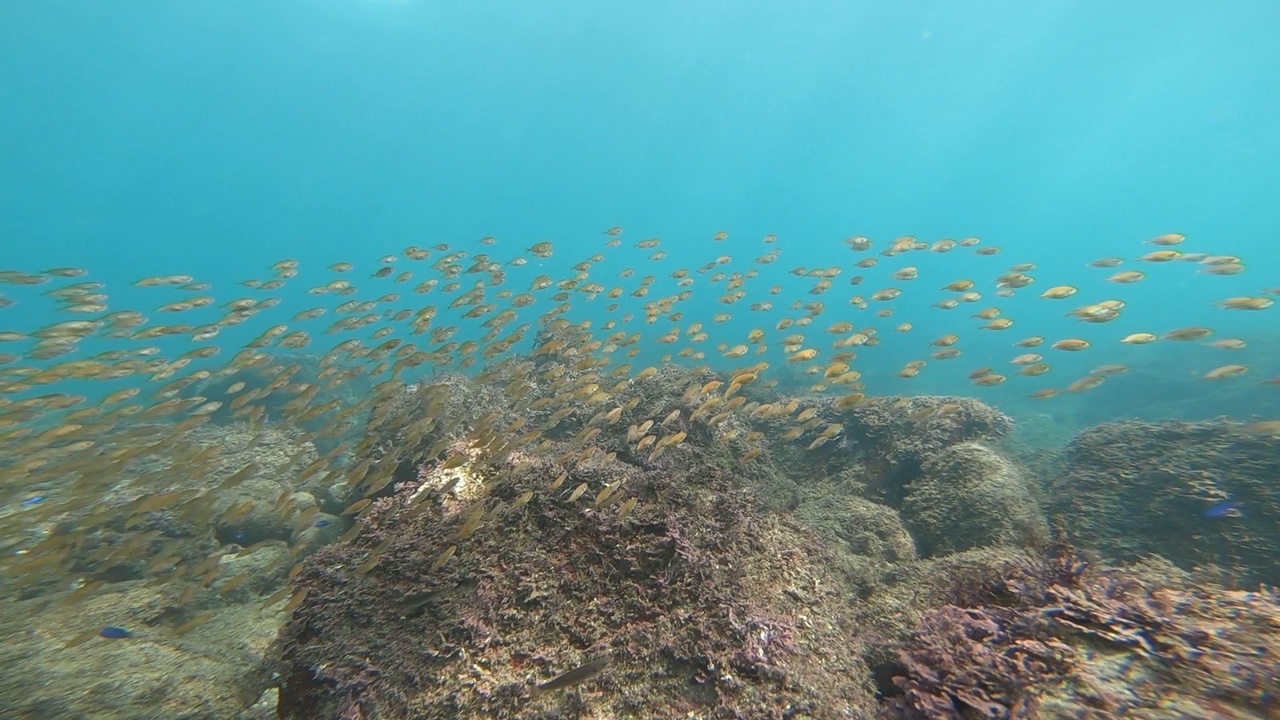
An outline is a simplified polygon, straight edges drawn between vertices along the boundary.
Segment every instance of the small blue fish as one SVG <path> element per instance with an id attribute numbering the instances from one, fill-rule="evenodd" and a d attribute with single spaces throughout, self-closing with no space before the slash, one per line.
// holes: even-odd
<path id="1" fill-rule="evenodd" d="M 35 495 L 25 500 L 21 503 L 22 507 L 32 507 L 46 501 L 46 496 L 42 495 Z"/>
<path id="2" fill-rule="evenodd" d="M 1238 502 L 1229 499 L 1218 502 L 1211 506 L 1203 512 L 1203 517 L 1211 519 L 1243 517 L 1244 514 Z"/>
<path id="3" fill-rule="evenodd" d="M 330 525 L 331 521 L 324 519 L 320 519 L 315 522 L 313 526 L 320 528 L 326 527 Z"/>
<path id="4" fill-rule="evenodd" d="M 132 637 L 132 633 L 124 628 L 114 626 L 103 627 L 99 634 L 101 637 L 111 639 L 120 639 Z"/>

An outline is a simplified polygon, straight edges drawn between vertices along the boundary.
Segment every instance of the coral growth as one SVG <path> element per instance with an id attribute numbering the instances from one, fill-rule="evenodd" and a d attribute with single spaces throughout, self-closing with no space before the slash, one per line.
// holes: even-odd
<path id="1" fill-rule="evenodd" d="M 892 688 L 882 683 L 884 717 L 942 719 L 973 717 L 998 718 L 1067 717 L 1110 718 L 1225 717 L 1274 717 L 1280 710 L 1280 607 L 1275 593 L 1230 591 L 1215 587 L 1191 587 L 1133 569 L 1092 570 L 1065 546 L 1047 560 L 1028 560 L 1010 576 L 978 592 L 969 587 L 954 598 L 961 602 L 929 610 L 901 649 Z M 892 674 L 889 667 L 881 667 L 881 677 Z"/>
<path id="2" fill-rule="evenodd" d="M 855 423 L 855 429 L 862 435 L 877 442 L 879 456 L 890 462 L 924 461 L 946 447 L 962 442 L 1005 435 L 1013 429 L 1013 419 L 975 398 L 952 396 L 912 396 L 895 398 L 881 398 L 874 402 L 847 411 L 847 417 Z"/>
<path id="3" fill-rule="evenodd" d="M 1000 608 L 979 609 L 944 606 L 927 613 L 910 646 L 901 652 L 901 662 L 906 674 L 894 679 L 904 694 L 891 702 L 889 712 L 904 717 L 923 717 L 938 720 L 972 715 L 987 718 L 1030 717 L 1037 707 L 1037 696 L 1063 679 L 1073 650 L 1036 627 L 1036 616 Z"/>

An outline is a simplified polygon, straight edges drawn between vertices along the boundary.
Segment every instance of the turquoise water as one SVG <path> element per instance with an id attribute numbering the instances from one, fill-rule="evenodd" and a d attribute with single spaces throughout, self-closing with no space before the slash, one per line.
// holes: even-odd
<path id="1" fill-rule="evenodd" d="M 464 249 L 481 236 L 495 235 L 510 249 L 552 238 L 576 260 L 596 250 L 602 228 L 622 224 L 630 237 L 664 237 L 669 267 L 692 266 L 722 251 L 753 258 L 760 246 L 709 248 L 701 239 L 727 229 L 735 241 L 776 233 L 785 252 L 778 265 L 816 264 L 851 233 L 883 240 L 909 233 L 926 240 L 975 234 L 1005 250 L 998 262 L 1037 262 L 1041 283 L 1108 287 L 1085 262 L 1109 254 L 1134 255 L 1153 234 L 1181 231 L 1195 248 L 1247 257 L 1250 273 L 1206 282 L 1189 268 L 1164 268 L 1140 285 L 1108 290 L 1132 303 L 1123 331 L 1201 322 L 1255 324 L 1204 309 L 1215 298 L 1258 292 L 1259 278 L 1276 277 L 1274 188 L 1280 178 L 1280 97 L 1265 88 L 1280 67 L 1280 51 L 1268 40 L 1280 11 L 1268 2 L 1174 8 L 1157 3 L 987 4 L 978 11 L 938 2 L 891 8 L 869 4 L 661 3 L 631 10 L 580 4 L 480 3 L 464 9 L 417 2 L 131 3 L 127 9 L 49 2 L 7 4 L 0 33 L 0 124 L 3 266 L 26 270 L 73 263 L 114 284 L 113 298 L 151 303 L 117 285 L 147 275 L 193 271 L 220 287 L 261 274 L 278 258 L 301 258 L 310 269 L 339 260 L 370 261 L 412 243 L 447 242 Z M 926 279 L 964 277 L 979 270 L 953 255 Z M 912 318 L 919 333 L 948 332 L 953 314 Z M 43 312 L 30 303 L 26 319 L 40 325 Z"/>
<path id="2" fill-rule="evenodd" d="M 323 263 L 379 255 L 411 242 L 464 242 L 487 234 L 527 244 L 542 238 L 586 243 L 611 224 L 674 241 L 728 229 L 738 238 L 777 233 L 791 256 L 818 251 L 846 235 L 943 237 L 976 234 L 1023 258 L 1070 269 L 1160 232 L 1176 231 L 1250 257 L 1258 272 L 1275 268 L 1273 189 L 1280 178 L 1280 96 L 1266 90 L 1280 63 L 1271 35 L 1280 13 L 1269 1 L 1169 7 L 1166 3 L 985 3 L 979 9 L 929 1 L 891 8 L 869 3 L 652 3 L 630 10 L 585 3 L 474 3 L 455 8 L 423 2 L 137 3 L 124 8 L 61 2 L 8 2 L 0 19 L 0 150 L 4 265 L 27 268 L 76 262 L 110 278 L 187 271 L 194 260 L 212 280 L 239 280 L 283 256 Z M 1143 292 L 1179 291 L 1175 283 Z"/>
<path id="3" fill-rule="evenodd" d="M 486 274 L 462 275 L 460 291 L 410 294 L 441 255 L 489 253 L 507 274 L 486 301 L 503 288 L 522 294 L 540 274 L 559 282 L 597 252 L 589 281 L 626 289 L 616 301 L 572 292 L 567 319 L 592 321 L 600 339 L 623 312 L 637 315 L 617 328 L 645 334 L 635 358 L 610 358 L 639 370 L 688 345 L 653 342 L 673 326 L 687 339 L 702 322 L 710 337 L 687 363 L 741 371 L 758 357 L 720 358 L 760 327 L 781 389 L 801 393 L 817 381 L 786 361 L 780 337 L 803 332 L 826 368 L 836 322 L 878 328 L 879 347 L 855 348 L 867 395 L 974 395 L 1064 442 L 1086 425 L 1127 417 L 1280 419 L 1280 361 L 1275 309 L 1230 312 L 1214 304 L 1233 297 L 1280 298 L 1280 181 L 1279 4 L 1271 3 L 651 2 L 640 4 L 354 0 L 88 3 L 12 0 L 0 7 L 0 272 L 82 267 L 88 277 L 28 286 L 0 284 L 0 331 L 28 332 L 70 318 L 42 293 L 78 280 L 104 281 L 112 310 L 143 310 L 154 323 L 216 323 L 232 299 L 280 297 L 280 305 L 201 344 L 184 335 L 146 341 L 170 360 L 204 344 L 222 351 L 187 367 L 215 370 L 273 323 L 310 332 L 317 356 L 351 335 L 324 335 L 336 316 L 290 321 L 301 310 L 399 293 L 376 311 L 441 306 L 436 326 L 460 325 L 455 341 L 482 338 L 486 329 L 444 306 Z M 122 338 L 89 337 L 71 357 L 28 359 L 29 338 L 1 345 L 0 400 L 20 401 L 55 392 L 100 396 L 141 381 L 136 377 L 26 385 L 26 371 L 139 344 Z M 62 503 L 57 462 L 27 471 L 26 457 L 0 457 L 0 512 L 45 493 Z M 62 443 L 120 420 L 94 415 L 41 448 L 25 414 L 0 401 L 0 437 L 55 456 Z M 1179 251 L 1240 256 L 1246 271 L 1218 277 L 1196 262 L 1138 262 L 1165 232 L 1187 236 Z M 1125 345 L 1125 335 L 1191 327 L 1249 345 L 1234 353 L 1196 342 Z M 999 254 L 911 252 L 884 258 L 879 252 L 905 234 L 924 242 L 975 237 Z M 1027 397 L 1119 362 L 1132 370 L 1094 391 L 1043 401 Z M 681 318 L 644 324 L 643 304 L 679 292 L 678 270 L 696 279 Z M 1017 263 L 1034 263 L 1035 284 L 1011 297 L 997 297 L 992 280 Z M 954 332 L 962 358 L 930 361 L 918 378 L 897 377 L 903 366 L 940 349 L 929 341 Z M 1109 298 L 1127 303 L 1114 323 L 1084 324 L 1064 313 Z M 553 287 L 503 331 L 532 325 L 512 352 L 528 353 Z M 208 292 L 133 286 L 141 278 L 177 273 L 212 284 Z M 274 293 L 238 285 L 273 278 L 272 263 L 297 259 L 300 277 Z M 936 309 L 947 284 L 968 278 L 984 297 L 951 310 Z M 1054 369 L 1045 377 L 1019 378 L 1008 360 L 1023 352 L 1041 353 Z M 760 271 L 731 307 L 712 273 Z M 790 273 L 796 268 L 841 267 L 826 294 L 809 293 L 817 279 Z M 991 306 L 1016 322 L 1008 330 L 981 330 L 973 314 Z M 216 297 L 211 306 L 167 316 L 156 308 L 197 295 Z M 350 298 L 306 292 L 340 276 L 360 286 Z M 31 547 L 36 521 L 4 533 L 5 550 Z M 976 388 L 970 374 L 984 365 L 1010 375 L 1007 383 Z M 1242 378 L 1206 383 L 1201 376 L 1231 362 L 1249 366 Z M 902 297 L 855 310 L 849 299 L 899 287 Z M 825 304 L 810 328 L 778 326 L 806 313 L 792 302 Z M 411 281 L 369 277 L 390 254 Z M 1050 342 L 1085 337 L 1094 347 L 1076 354 L 1049 350 Z M 417 266 L 403 258 L 404 247 L 447 245 Z M 1135 268 L 1148 274 L 1143 282 L 1118 286 L 1106 276 Z M 437 347 L 398 322 L 388 337 Z M 1039 296 L 1058 284 L 1079 288 L 1069 300 Z M 871 237 L 872 252 L 850 253 L 850 236 Z M 656 278 L 647 298 L 630 295 L 646 274 Z M 1126 258 L 1119 269 L 1089 267 L 1107 255 Z M 552 241 L 555 255 L 537 259 L 527 249 Z M 1041 348 L 1014 348 L 1028 335 L 1046 338 Z M 325 513 L 336 513 L 353 498 L 328 498 Z M 906 266 L 919 267 L 918 280 L 892 280 Z M 61 421 L 56 413 L 36 419 L 39 433 Z M 117 488 L 105 479 L 89 490 L 106 498 Z M 341 456 L 331 463 L 335 474 L 360 460 Z M 607 247 L 613 226 L 625 227 L 619 247 Z M 348 276 L 326 269 L 339 261 L 357 266 Z M 312 459 L 298 451 L 289 468 L 308 467 Z M 775 249 L 776 263 L 754 262 Z"/>

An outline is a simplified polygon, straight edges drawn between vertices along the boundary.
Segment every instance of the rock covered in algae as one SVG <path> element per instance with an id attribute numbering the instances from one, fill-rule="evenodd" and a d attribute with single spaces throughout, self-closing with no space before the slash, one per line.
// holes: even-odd
<path id="1" fill-rule="evenodd" d="M 147 578 L 174 566 L 194 567 L 222 552 L 220 546 L 244 546 L 290 540 L 290 517 L 276 506 L 282 493 L 292 493 L 308 485 L 294 482 L 297 473 L 285 472 L 291 462 L 315 459 L 315 448 L 291 431 L 268 427 L 253 429 L 242 423 L 227 425 L 209 425 L 193 430 L 185 441 L 171 451 L 131 460 L 120 481 L 99 501 L 90 503 L 71 495 L 65 487 L 51 488 L 47 500 L 31 512 L 42 512 L 47 517 L 30 525 L 31 543 L 67 549 L 64 571 L 87 582 L 110 583 Z M 14 570 L 0 575 L 0 588 L 24 598 L 62 590 L 57 581 L 61 573 L 23 573 Z M 149 498 L 178 498 L 156 509 L 137 511 Z"/>
<path id="2" fill-rule="evenodd" d="M 884 718 L 939 720 L 969 717 L 1022 719 L 1091 718 L 1274 718 L 1280 710 L 1280 606 L 1275 593 L 1234 591 L 1211 585 L 1193 586 L 1173 574 L 1144 567 L 1091 569 L 1068 548 L 1060 548 L 1052 557 L 1027 561 L 996 581 L 957 588 L 952 603 L 928 609 L 908 639 L 900 645 L 898 659 L 879 668 Z"/>
<path id="3" fill-rule="evenodd" d="M 836 439 L 813 449 L 807 445 L 818 436 L 818 428 L 798 437 L 798 442 L 784 443 L 775 451 L 785 457 L 779 464 L 800 482 L 818 477 L 845 474 L 855 478 L 863 493 L 895 508 L 899 506 L 910 483 L 918 477 L 924 465 L 952 446 L 968 442 L 995 441 L 1012 430 L 1013 420 L 996 409 L 973 398 L 944 396 L 882 397 L 847 405 L 839 398 L 820 396 L 802 398 L 802 407 L 812 407 L 825 425 L 838 424 L 843 430 Z M 776 432 L 780 434 L 790 425 L 783 419 L 774 421 Z"/>
<path id="4" fill-rule="evenodd" d="M 137 459 L 104 502 L 64 513 L 51 504 L 43 542 L 66 547 L 64 566 L 35 582 L 15 572 L 4 574 L 4 589 L 14 591 L 0 616 L 0 630 L 6 639 L 0 650 L 5 666 L 24 670 L 7 674 L 0 692 L 0 717 L 135 718 L 260 718 L 271 693 L 269 673 L 262 669 L 262 651 L 271 643 L 284 619 L 278 604 L 263 608 L 263 599 L 281 588 L 304 543 L 289 547 L 289 520 L 277 515 L 261 526 L 244 523 L 257 507 L 271 509 L 283 493 L 301 496 L 295 473 L 283 471 L 291 463 L 315 459 L 315 449 L 289 431 L 268 427 L 251 430 L 243 423 L 199 427 L 170 452 Z M 142 511 L 148 499 L 167 494 L 189 500 Z M 51 502 L 76 507 L 54 490 Z M 115 637 L 98 636 L 105 627 L 121 628 Z M 228 519 L 237 507 L 246 508 L 239 519 Z"/>
<path id="5" fill-rule="evenodd" d="M 827 478 L 841 478 L 846 485 L 857 486 L 858 493 L 897 508 L 910 482 L 918 476 L 924 464 L 953 445 L 978 441 L 996 441 L 1014 428 L 1012 419 L 990 406 L 971 398 L 940 396 L 883 397 L 854 401 L 826 396 L 775 397 L 766 402 L 767 396 L 757 391 L 751 396 L 771 407 L 785 409 L 781 412 L 763 413 L 758 408 L 750 413 L 753 426 L 763 430 L 770 441 L 765 452 L 776 457 L 776 467 L 795 484 L 813 485 Z"/>
<path id="6" fill-rule="evenodd" d="M 133 581 L 114 584 L 78 602 L 64 601 L 71 593 L 18 603 L 0 617 L 0 660 L 8 670 L 0 681 L 0 716 L 7 718 L 91 718 L 95 720 L 169 720 L 174 718 L 247 720 L 266 716 L 248 709 L 264 694 L 269 695 L 270 674 L 263 670 L 262 655 L 273 639 L 279 624 L 274 615 L 261 613 L 257 605 L 215 605 L 207 610 L 178 604 L 171 589 Z M 129 636 L 113 639 L 100 635 L 100 629 L 110 626 L 123 628 Z M 204 615 L 204 621 L 196 627 L 184 628 L 184 624 Z"/>
<path id="7" fill-rule="evenodd" d="M 913 476 L 921 466 L 950 446 L 966 442 L 997 439 L 1013 429 L 1013 420 L 998 410 L 974 398 L 947 396 L 918 396 L 914 397 L 883 398 L 847 411 L 845 424 L 851 453 L 865 461 L 877 473 L 891 483 L 893 479 Z"/>
<path id="8" fill-rule="evenodd" d="M 830 566 L 843 577 L 854 595 L 865 595 L 882 584 L 884 574 L 893 566 L 914 560 L 916 556 L 914 541 L 894 509 L 852 494 L 841 495 L 826 486 L 814 492 L 802 491 L 803 500 L 794 512 L 794 517 L 820 536 L 825 541 L 832 556 Z"/>
<path id="9" fill-rule="evenodd" d="M 1221 564 L 1244 585 L 1280 581 L 1280 531 L 1273 519 L 1280 516 L 1280 440 L 1251 424 L 1222 420 L 1199 422 L 1123 422 L 1098 426 L 1082 432 L 1067 446 L 1063 471 L 1050 482 L 1050 512 L 1062 518 L 1074 540 L 1084 547 L 1121 560 L 1159 553 L 1184 569 Z"/>
<path id="10" fill-rule="evenodd" d="M 934 555 L 994 545 L 1033 547 L 1044 544 L 1049 538 L 1048 527 L 1026 479 L 1018 466 L 991 447 L 981 443 L 971 442 L 948 447 L 925 463 L 920 476 L 909 484 L 901 508 L 902 516 L 924 555 Z"/>
<path id="11" fill-rule="evenodd" d="M 830 552 L 814 534 L 782 516 L 765 513 L 731 453 L 689 441 L 657 456 L 605 451 L 624 444 L 622 428 L 607 427 L 585 444 L 572 429 L 536 450 L 516 450 L 494 465 L 450 451 L 425 463 L 414 482 L 402 482 L 362 513 L 360 534 L 351 542 L 326 546 L 310 557 L 295 581 L 307 593 L 277 642 L 282 717 L 464 718 L 469 717 L 771 717 L 870 718 L 876 705 L 848 608 L 849 586 L 828 566 Z M 537 686 L 573 668 L 603 661 L 599 675 L 563 690 L 539 691 Z M 661 394 L 641 383 L 639 401 L 663 406 Z"/>
<path id="12" fill-rule="evenodd" d="M 323 546 L 337 541 L 341 537 L 343 530 L 342 518 L 326 513 L 318 513 L 312 518 L 310 523 L 304 527 L 296 529 L 290 539 L 290 544 L 297 555 L 305 555 Z"/>
<path id="13" fill-rule="evenodd" d="M 905 641 L 918 626 L 928 611 L 944 605 L 962 603 L 1018 573 L 1032 555 L 1020 549 L 998 546 L 965 551 L 893 564 L 880 577 L 880 582 L 854 604 L 852 611 L 865 636 L 875 640 L 866 642 L 863 648 L 867 665 L 882 676 L 886 667 L 896 662 L 900 643 Z M 877 678 L 881 685 L 892 686 L 891 675 Z"/>
<path id="14" fill-rule="evenodd" d="M 682 471 L 658 471 L 629 478 L 631 492 L 644 499 L 626 520 L 618 522 L 616 502 L 597 509 L 588 498 L 540 497 L 495 519 L 494 525 L 460 541 L 455 535 L 471 508 L 460 509 L 452 518 L 411 506 L 406 495 L 388 499 L 368 517 L 368 541 L 322 548 L 297 579 L 309 595 L 281 637 L 282 715 L 294 718 L 325 716 L 357 708 L 385 717 L 544 717 L 551 713 L 652 717 L 680 716 L 777 717 L 790 707 L 807 717 L 865 717 L 872 698 L 856 652 L 829 654 L 831 648 L 856 648 L 852 627 L 842 621 L 840 583 L 819 563 L 825 552 L 808 533 L 777 518 L 758 515 L 732 475 L 689 452 Z M 581 692 L 536 693 L 534 685 L 599 655 L 607 655 L 610 668 Z M 564 470 L 552 460 L 532 459 L 512 488 L 496 491 L 508 505 L 527 490 L 551 485 Z M 362 576 L 357 570 L 376 547 L 382 547 L 380 563 Z M 595 469 L 600 479 L 629 477 L 625 467 Z M 456 556 L 433 571 L 443 551 L 457 544 Z"/>

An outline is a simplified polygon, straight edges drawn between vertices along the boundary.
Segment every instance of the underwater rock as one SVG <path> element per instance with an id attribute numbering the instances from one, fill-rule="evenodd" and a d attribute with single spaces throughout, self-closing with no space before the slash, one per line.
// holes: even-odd
<path id="1" fill-rule="evenodd" d="M 273 687 L 265 689 L 252 706 L 242 711 L 236 716 L 236 720 L 277 720 L 278 716 L 277 709 L 279 698 L 278 688 Z"/>
<path id="2" fill-rule="evenodd" d="M 928 609 L 908 640 L 901 644 L 898 660 L 877 667 L 878 684 L 884 697 L 882 718 L 942 720 L 963 717 L 1011 718 L 1136 718 L 1154 720 L 1174 717 L 1273 718 L 1280 709 L 1280 605 L 1275 593 L 1230 591 L 1214 585 L 1189 586 L 1163 571 L 1148 575 L 1146 567 L 1092 569 L 1062 545 L 1047 558 L 1030 560 L 991 583 L 956 588 L 955 603 Z"/>
<path id="3" fill-rule="evenodd" d="M 1150 423 L 1132 421 L 1102 425 L 1080 433 L 1066 448 L 1065 465 L 1049 485 L 1051 514 L 1061 517 L 1074 543 L 1116 560 L 1128 560 L 1151 554 L 1161 555 L 1184 569 L 1217 566 L 1242 586 L 1280 582 L 1280 529 L 1273 520 L 1280 515 L 1280 440 L 1250 424 L 1221 419 L 1215 421 Z M 1215 513 L 1225 503 L 1233 504 L 1237 512 Z"/>
<path id="4" fill-rule="evenodd" d="M 965 608 L 945 606 L 928 611 L 900 658 L 901 674 L 892 678 L 902 693 L 887 702 L 885 717 L 938 720 L 969 717 L 992 718 L 1037 718 L 1041 697 L 1057 691 L 1065 676 L 1073 653 L 1071 648 L 1037 628 L 1035 616 L 999 608 Z"/>
<path id="5" fill-rule="evenodd" d="M 352 716 L 404 718 L 599 716 L 869 717 L 874 704 L 841 580 L 828 569 L 828 552 L 812 534 L 779 515 L 762 513 L 750 489 L 717 455 L 687 444 L 673 451 L 675 458 L 645 472 L 616 458 L 566 464 L 560 458 L 578 456 L 583 448 L 557 442 L 540 455 L 512 454 L 501 467 L 460 466 L 490 481 L 491 495 L 443 498 L 408 487 L 375 502 L 363 516 L 364 532 L 352 542 L 325 546 L 309 557 L 295 583 L 308 592 L 279 639 L 277 671 L 282 678 L 281 718 Z M 535 686 L 601 655 L 608 659 L 604 671 L 578 688 L 540 693 Z M 628 498 L 639 498 L 624 521 L 617 518 Z"/>
<path id="6" fill-rule="evenodd" d="M 214 502 L 217 519 L 214 526 L 215 537 L 222 543 L 247 546 L 270 540 L 287 540 L 290 535 L 290 528 L 285 517 L 275 510 L 271 495 L 279 496 L 281 492 L 278 483 L 262 478 L 251 478 L 233 490 L 221 493 Z M 304 493 L 295 493 L 293 497 L 307 501 L 302 508 L 315 504 L 314 498 Z"/>
<path id="7" fill-rule="evenodd" d="M 842 410 L 837 407 L 838 399 L 827 397 L 815 398 L 823 418 L 844 425 L 843 436 L 838 443 L 831 443 L 810 454 L 846 466 L 857 465 L 869 496 L 882 498 L 889 505 L 897 507 L 905 493 L 907 485 L 916 478 L 924 464 L 951 446 L 966 442 L 997 439 L 1013 429 L 1013 420 L 999 411 L 973 398 L 946 396 L 883 397 L 853 408 Z"/>
<path id="8" fill-rule="evenodd" d="M 73 498 L 58 497 L 39 507 L 56 507 L 53 503 L 69 503 L 75 510 L 56 514 L 53 521 L 32 528 L 33 538 L 51 547 L 65 546 L 66 566 L 59 573 L 0 574 L 0 589 L 23 599 L 64 590 L 66 585 L 57 581 L 64 572 L 88 582 L 109 584 L 159 576 L 178 568 L 185 572 L 223 555 L 225 545 L 246 546 L 290 538 L 291 524 L 302 508 L 276 508 L 282 493 L 298 491 L 290 464 L 315 461 L 315 448 L 293 432 L 270 427 L 250 428 L 245 422 L 225 426 L 209 424 L 192 430 L 187 442 L 168 452 L 145 456 L 129 463 L 132 478 L 121 481 L 108 497 L 97 503 L 76 502 Z M 155 508 L 139 510 L 146 503 L 167 497 L 173 502 L 157 502 Z M 299 492 L 296 497 L 303 500 L 311 496 Z"/>
<path id="9" fill-rule="evenodd" d="M 211 587 L 223 595 L 242 601 L 251 601 L 252 597 L 273 592 L 284 584 L 288 570 L 293 564 L 296 551 L 283 541 L 268 541 L 222 555 L 217 565 L 221 572 Z M 230 583 L 235 583 L 233 590 L 225 590 Z"/>
<path id="10" fill-rule="evenodd" d="M 456 429 L 472 426 L 487 413 L 498 413 L 491 421 L 508 426 L 520 416 L 512 407 L 505 386 L 473 381 L 463 374 L 447 373 L 434 376 L 431 381 L 406 386 L 371 415 L 365 432 L 374 460 L 391 466 L 393 481 L 380 491 L 383 496 L 392 494 L 394 482 L 412 481 L 416 479 L 418 461 L 425 455 L 434 456 L 444 450 L 439 444 L 448 442 Z M 345 496 L 339 499 L 345 505 L 367 496 L 367 486 L 348 481 Z M 517 360 L 497 364 L 490 372 L 498 376 Z M 342 491 L 337 487 L 329 487 L 325 492 Z M 534 417 L 528 416 L 524 420 L 532 426 Z"/>
<path id="11" fill-rule="evenodd" d="M 213 446 L 218 448 L 211 472 L 201 479 L 207 486 L 214 485 L 252 462 L 257 467 L 243 482 L 258 480 L 271 483 L 277 488 L 271 499 L 273 503 L 281 490 L 302 491 L 317 495 L 324 491 L 323 476 L 314 476 L 297 483 L 298 470 L 316 460 L 318 456 L 315 446 L 301 432 L 286 426 L 254 426 L 245 422 L 233 422 L 225 425 L 209 424 L 194 432 L 201 446 Z"/>
<path id="12" fill-rule="evenodd" d="M 833 497 L 826 487 L 817 492 L 804 494 L 805 499 L 794 512 L 794 517 L 829 542 L 829 548 L 833 556 L 835 570 L 842 574 L 855 595 L 864 595 L 880 585 L 884 574 L 891 566 L 916 560 L 914 541 L 894 509 L 857 496 Z"/>
<path id="13" fill-rule="evenodd" d="M 1012 418 L 974 398 L 953 396 L 915 396 L 895 398 L 883 398 L 876 402 L 852 409 L 847 415 L 856 423 L 849 430 L 876 444 L 875 456 L 892 465 L 913 462 L 923 462 L 950 446 L 963 442 L 1000 437 L 1011 431 L 1014 424 Z"/>
<path id="14" fill-rule="evenodd" d="M 318 548 L 337 541 L 345 530 L 341 518 L 325 513 L 319 513 L 313 519 L 311 523 L 295 531 L 290 540 L 294 555 L 301 557 L 309 554 Z"/>
<path id="15" fill-rule="evenodd" d="M 349 504 L 348 499 L 350 495 L 350 489 L 348 485 L 345 481 L 338 481 L 328 486 L 323 494 L 319 496 L 321 507 L 324 511 L 333 514 L 339 513 Z"/>
<path id="16" fill-rule="evenodd" d="M 1026 547 L 1042 546 L 1049 538 L 1048 526 L 1020 468 L 992 448 L 980 443 L 972 442 L 951 446 L 925 462 L 920 476 L 911 482 L 901 506 L 901 516 L 915 538 L 922 556 L 931 556 L 981 547 L 1000 545 Z"/>
<path id="17" fill-rule="evenodd" d="M 892 565 L 881 576 L 880 583 L 854 605 L 853 610 L 859 626 L 867 637 L 876 639 L 865 643 L 864 652 L 869 668 L 882 668 L 897 661 L 897 644 L 905 641 L 918 626 L 927 611 L 944 605 L 989 602 L 993 599 L 986 589 L 1000 586 L 1004 579 L 1019 574 L 1030 558 L 1026 551 L 1006 546 L 976 549 Z M 891 677 L 879 678 L 880 684 L 891 683 Z"/>
<path id="18" fill-rule="evenodd" d="M 68 602 L 69 594 L 11 604 L 0 618 L 0 663 L 11 670 L 0 679 L 0 714 L 7 718 L 93 718 L 97 720 L 135 720 L 183 718 L 236 718 L 264 692 L 271 680 L 262 668 L 262 654 L 275 635 L 280 619 L 260 611 L 256 605 L 224 606 L 213 610 L 204 623 L 180 635 L 181 625 L 196 616 L 198 611 L 179 607 L 166 589 L 135 582 L 113 584 L 78 602 Z M 128 627 L 131 637 L 107 640 L 97 634 L 106 626 Z"/>

